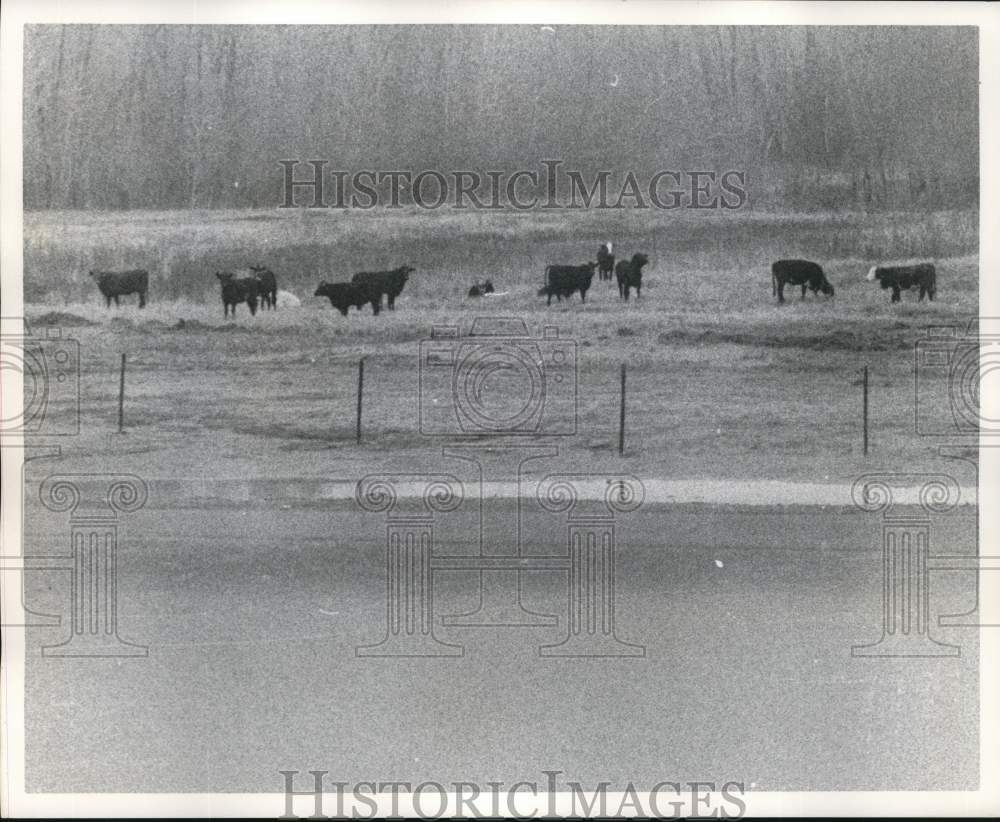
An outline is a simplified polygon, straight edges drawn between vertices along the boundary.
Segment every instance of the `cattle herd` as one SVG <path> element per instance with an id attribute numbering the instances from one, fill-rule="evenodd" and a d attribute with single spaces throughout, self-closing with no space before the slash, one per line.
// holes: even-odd
<path id="1" fill-rule="evenodd" d="M 596 271 L 603 282 L 616 278 L 620 299 L 627 301 L 633 288 L 637 298 L 641 297 L 642 271 L 649 261 L 646 253 L 636 252 L 631 257 L 616 261 L 611 241 L 598 248 L 596 261 L 578 265 L 552 264 L 544 269 L 544 283 L 537 293 L 550 305 L 553 297 L 560 301 L 578 293 L 584 304 Z M 415 269 L 407 264 L 392 270 L 356 273 L 349 282 L 320 282 L 313 296 L 328 298 L 332 306 L 346 317 L 351 306 L 360 310 L 370 304 L 373 315 L 379 315 L 384 297 L 390 311 Z M 236 315 L 236 306 L 245 302 L 252 316 L 259 307 L 276 310 L 278 302 L 277 278 L 269 267 L 251 265 L 242 277 L 232 272 L 215 272 L 220 284 L 225 318 Z M 936 294 L 936 271 L 932 263 L 898 266 L 872 266 L 866 278 L 869 282 L 878 281 L 883 290 L 891 289 L 891 303 L 901 302 L 901 290 L 918 289 L 920 302 L 926 295 L 932 302 Z M 782 305 L 785 285 L 799 286 L 804 300 L 807 290 L 833 298 L 835 290 L 819 264 L 805 259 L 782 259 L 771 264 L 772 294 Z M 125 271 L 89 271 L 109 309 L 113 299 L 117 307 L 121 296 L 138 294 L 139 308 L 146 307 L 149 276 L 145 268 Z M 470 298 L 496 294 L 493 283 L 488 279 L 473 284 L 466 295 Z"/>
<path id="2" fill-rule="evenodd" d="M 330 300 L 332 306 L 347 316 L 348 308 L 353 306 L 360 310 L 366 303 L 370 304 L 374 315 L 379 315 L 383 294 L 387 299 L 388 310 L 395 310 L 395 300 L 404 288 L 409 276 L 415 269 L 406 264 L 390 271 L 370 272 L 359 272 L 354 274 L 350 282 L 329 283 L 321 282 L 313 296 L 326 297 Z"/>

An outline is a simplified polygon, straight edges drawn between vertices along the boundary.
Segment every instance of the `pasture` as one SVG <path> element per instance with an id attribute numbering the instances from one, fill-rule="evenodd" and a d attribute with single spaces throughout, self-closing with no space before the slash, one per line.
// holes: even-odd
<path id="1" fill-rule="evenodd" d="M 913 346 L 929 326 L 966 325 L 978 305 L 977 216 L 975 212 L 818 214 L 611 212 L 317 212 L 305 210 L 268 212 L 28 213 L 25 220 L 25 296 L 29 320 L 58 323 L 81 344 L 82 434 L 69 454 L 99 460 L 114 429 L 119 354 L 129 354 L 126 408 L 127 439 L 114 448 L 142 454 L 142 469 L 174 472 L 358 476 L 373 466 L 440 456 L 440 439 L 417 437 L 418 347 L 435 325 L 459 324 L 464 334 L 477 315 L 521 316 L 534 337 L 549 325 L 577 344 L 578 377 L 577 436 L 560 440 L 561 455 L 582 470 L 622 469 L 657 477 L 756 477 L 841 482 L 874 465 L 891 470 L 933 463 L 934 443 L 913 434 Z M 587 262 L 606 238 L 620 257 L 641 249 L 649 255 L 641 300 L 620 303 L 615 285 L 595 278 L 585 306 L 575 297 L 547 308 L 536 294 L 546 264 Z M 405 264 L 416 267 L 393 312 L 339 314 L 313 292 L 319 280 L 349 280 L 353 271 Z M 281 287 L 303 299 L 302 307 L 250 315 L 242 305 L 235 322 L 224 320 L 215 272 L 256 263 L 271 266 Z M 875 261 L 930 259 L 938 266 L 938 301 L 918 304 L 910 291 L 899 305 L 863 276 Z M 772 298 L 769 265 L 773 259 L 796 256 L 818 260 L 837 289 L 833 300 L 788 290 L 782 307 Z M 149 306 L 106 310 L 86 270 L 145 266 L 150 272 Z M 861 455 L 859 373 L 866 363 L 871 369 L 871 455 Z M 617 456 L 618 368 L 623 360 L 629 367 L 628 423 L 625 455 Z M 363 447 L 353 441 L 358 358 L 367 358 Z M 468 299 L 468 286 L 489 277 L 504 296 Z"/>
<path id="2" fill-rule="evenodd" d="M 978 665 L 974 632 L 934 628 L 941 639 L 963 645 L 961 659 L 906 660 L 904 665 L 850 657 L 851 644 L 878 639 L 881 588 L 878 518 L 838 504 L 797 505 L 796 490 L 769 506 L 652 504 L 620 520 L 616 599 L 622 635 L 649 647 L 646 660 L 538 659 L 534 646 L 565 632 L 561 580 L 553 574 L 524 574 L 528 605 L 561 618 L 558 629 L 442 629 L 444 638 L 469 644 L 464 660 L 357 658 L 353 648 L 380 639 L 385 611 L 385 519 L 320 496 L 331 482 L 353 483 L 369 472 L 452 472 L 472 482 L 469 466 L 441 454 L 449 438 L 418 436 L 419 349 L 435 324 L 469 324 L 484 314 L 521 317 L 535 338 L 549 325 L 577 344 L 577 436 L 554 439 L 560 455 L 534 464 L 546 472 L 628 472 L 641 478 L 805 481 L 844 486 L 868 471 L 946 471 L 968 487 L 970 470 L 935 457 L 936 441 L 913 433 L 914 345 L 930 325 L 965 325 L 977 309 L 976 214 L 692 217 L 639 214 L 606 222 L 591 214 L 272 214 L 29 215 L 25 225 L 27 315 L 35 327 L 53 323 L 80 343 L 82 433 L 64 441 L 63 458 L 26 464 L 26 551 L 44 554 L 65 539 L 65 516 L 40 509 L 36 483 L 50 472 L 133 472 L 150 481 L 150 503 L 123 525 L 118 608 L 123 637 L 150 645 L 147 660 L 66 667 L 39 656 L 36 646 L 58 641 L 59 627 L 29 631 L 29 786 L 34 790 L 279 790 L 278 768 L 324 768 L 341 777 L 517 779 L 554 766 L 583 781 L 738 778 L 751 789 L 971 787 L 976 779 Z M 585 306 L 576 297 L 548 308 L 536 293 L 545 264 L 586 261 L 609 238 L 618 254 L 649 253 L 641 300 L 619 303 L 615 283 L 594 280 Z M 317 282 L 406 263 L 416 268 L 394 311 L 340 314 L 312 294 Z M 214 270 L 267 264 L 303 306 L 225 320 Z M 875 260 L 933 259 L 938 268 L 939 300 L 918 305 L 910 293 L 898 304 L 863 278 Z M 770 261 L 795 255 L 820 261 L 837 292 L 833 300 L 788 292 L 781 308 L 771 294 Z M 150 304 L 106 311 L 86 269 L 147 266 Z M 435 521 L 436 544 L 451 553 L 468 552 L 481 511 L 468 503 Z M 964 506 L 943 519 L 934 539 L 955 553 L 975 550 L 975 510 Z M 544 556 L 565 542 L 564 521 L 530 511 L 524 553 Z M 937 613 L 961 613 L 975 600 L 969 574 L 947 574 L 934 582 Z M 466 612 L 475 606 L 469 574 L 436 580 L 437 614 Z M 70 581 L 30 578 L 26 600 L 44 612 L 60 611 Z M 862 455 L 860 368 L 871 368 L 871 454 Z M 625 455 L 617 455 L 619 366 L 629 363 Z M 357 361 L 365 357 L 364 441 L 354 443 Z M 128 354 L 124 436 L 116 435 L 118 364 Z M 468 286 L 488 277 L 505 296 L 467 299 Z M 257 480 L 291 480 L 284 492 L 247 491 Z M 589 743 L 566 745 L 567 732 L 583 734 Z M 458 725 L 474 741 L 455 746 Z"/>

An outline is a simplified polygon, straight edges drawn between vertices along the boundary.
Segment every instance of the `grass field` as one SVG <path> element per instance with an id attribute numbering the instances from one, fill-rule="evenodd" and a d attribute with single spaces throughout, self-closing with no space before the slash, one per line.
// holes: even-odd
<path id="1" fill-rule="evenodd" d="M 979 307 L 976 214 L 733 215 L 451 214 L 265 213 L 28 215 L 25 226 L 27 315 L 35 330 L 54 324 L 80 345 L 80 435 L 63 439 L 63 458 L 28 462 L 25 519 L 27 553 L 51 554 L 65 544 L 66 514 L 42 510 L 36 483 L 51 473 L 134 473 L 151 481 L 148 507 L 123 517 L 118 585 L 122 637 L 149 645 L 148 659 L 86 660 L 75 668 L 41 656 L 37 646 L 60 641 L 65 625 L 28 631 L 27 774 L 31 790 L 281 790 L 277 769 L 327 769 L 338 778 L 519 779 L 555 767 L 584 782 L 737 779 L 752 789 L 967 789 L 978 784 L 978 662 L 975 631 L 933 626 L 938 639 L 963 646 L 961 658 L 902 660 L 852 658 L 851 644 L 877 641 L 881 606 L 881 517 L 841 505 L 798 505 L 797 489 L 765 506 L 650 504 L 617 522 L 616 619 L 625 638 L 648 645 L 647 658 L 553 660 L 537 657 L 536 646 L 565 632 L 564 580 L 548 572 L 532 575 L 523 589 L 531 608 L 561 616 L 558 629 L 448 629 L 470 652 L 461 660 L 358 658 L 353 650 L 384 635 L 385 517 L 301 492 L 377 472 L 449 472 L 474 483 L 471 464 L 441 454 L 455 439 L 420 436 L 420 344 L 437 324 L 468 326 L 479 315 L 521 317 L 535 338 L 549 325 L 577 345 L 576 435 L 547 439 L 560 452 L 536 469 L 561 473 L 631 473 L 643 479 L 789 480 L 845 485 L 866 471 L 947 472 L 967 488 L 974 472 L 936 456 L 937 440 L 914 432 L 915 343 L 934 325 L 966 326 Z M 546 263 L 585 260 L 609 237 L 620 254 L 649 253 L 642 299 L 621 303 L 610 283 L 595 282 L 589 297 L 547 307 L 536 294 Z M 317 282 L 406 262 L 418 268 L 392 312 L 339 314 L 311 295 Z M 224 321 L 213 269 L 267 263 L 302 306 Z M 863 276 L 873 262 L 932 258 L 938 267 L 939 299 L 922 305 L 909 293 L 898 306 Z M 791 255 L 817 259 L 837 289 L 836 297 L 774 303 L 768 263 Z M 148 267 L 152 281 L 149 307 L 103 308 L 88 267 Z M 483 510 L 473 500 L 435 520 L 435 544 L 448 553 L 474 553 Z M 976 508 L 963 506 L 935 521 L 934 548 L 967 555 L 976 549 Z M 567 521 L 526 505 L 525 556 L 564 552 Z M 972 574 L 935 575 L 933 614 L 965 612 L 975 600 Z M 26 601 L 41 612 L 67 614 L 69 576 L 29 575 Z M 476 579 L 464 572 L 436 581 L 436 615 L 472 610 Z M 287 480 L 287 492 L 215 498 L 211 481 Z M 860 373 L 871 372 L 871 453 L 862 454 Z M 629 366 L 626 451 L 617 453 L 619 367 Z M 355 444 L 356 362 L 365 357 L 364 441 Z M 120 354 L 128 354 L 124 437 L 116 434 Z M 464 297 L 471 282 L 489 277 L 505 295 L 477 300 Z M 918 390 L 946 400 L 947 374 L 921 375 Z M 524 385 L 501 377 L 489 396 L 503 403 Z M 493 525 L 514 521 L 515 504 L 493 504 Z M 50 412 L 65 415 L 73 404 L 64 389 Z M 573 412 L 564 405 L 552 412 L 562 426 Z"/>
<path id="2" fill-rule="evenodd" d="M 625 468 L 654 476 L 844 480 L 874 465 L 891 470 L 931 465 L 934 443 L 913 433 L 913 345 L 933 325 L 966 325 L 978 306 L 977 215 L 971 212 L 814 215 L 566 212 L 509 213 L 299 212 L 28 214 L 25 226 L 25 295 L 29 320 L 60 325 L 81 343 L 82 432 L 70 452 L 90 460 L 104 452 L 115 423 L 119 354 L 128 353 L 127 442 L 115 441 L 116 460 L 131 451 L 146 471 L 297 475 L 312 476 L 331 471 L 355 472 L 400 460 L 440 458 L 440 439 L 417 437 L 419 345 L 437 324 L 459 324 L 464 333 L 477 315 L 522 317 L 534 337 L 549 325 L 578 346 L 577 436 L 560 440 L 563 457 L 586 470 Z M 535 295 L 546 263 L 585 261 L 609 237 L 621 256 L 640 250 L 649 254 L 642 299 L 621 303 L 612 284 L 595 281 L 585 306 L 575 299 L 549 308 Z M 388 268 L 405 262 L 417 268 L 393 312 L 338 314 L 312 293 L 318 280 L 346 280 L 354 270 Z M 302 298 L 302 307 L 224 321 L 214 271 L 257 262 L 270 265 L 283 288 Z M 938 266 L 939 299 L 919 305 L 911 293 L 893 307 L 886 292 L 863 280 L 871 263 L 932 258 Z M 771 295 L 769 261 L 793 255 L 817 259 L 838 291 L 834 300 L 792 297 L 780 308 Z M 106 311 L 86 269 L 127 266 L 151 270 L 150 305 Z M 871 455 L 862 457 L 860 368 L 872 370 Z M 617 456 L 619 363 L 630 366 L 626 453 Z M 366 357 L 364 445 L 354 445 L 356 362 Z M 464 297 L 470 283 L 489 276 L 504 295 L 477 301 Z M 923 382 L 923 388 L 941 393 L 947 385 Z"/>
<path id="3" fill-rule="evenodd" d="M 978 249 L 978 213 L 970 211 L 777 214 L 768 212 L 554 211 L 510 212 L 389 209 L 351 212 L 273 209 L 266 211 L 124 212 L 29 212 L 25 218 L 25 298 L 32 302 L 73 302 L 94 300 L 96 291 L 85 272 L 95 268 L 148 268 L 155 302 L 189 298 L 200 302 L 218 291 L 213 272 L 263 260 L 280 275 L 282 287 L 311 295 L 318 281 L 349 279 L 352 272 L 395 267 L 405 261 L 419 269 L 406 291 L 412 301 L 461 298 L 473 280 L 490 276 L 506 288 L 539 283 L 546 263 L 592 260 L 599 243 L 612 239 L 619 256 L 643 249 L 650 257 L 650 285 L 671 289 L 673 310 L 717 312 L 748 307 L 744 294 L 724 286 L 733 282 L 749 285 L 750 304 L 759 304 L 752 280 L 769 285 L 768 264 L 778 257 L 806 256 L 822 263 L 844 263 L 832 269 L 835 285 L 853 277 L 855 263 L 863 275 L 869 261 L 975 255 Z"/>

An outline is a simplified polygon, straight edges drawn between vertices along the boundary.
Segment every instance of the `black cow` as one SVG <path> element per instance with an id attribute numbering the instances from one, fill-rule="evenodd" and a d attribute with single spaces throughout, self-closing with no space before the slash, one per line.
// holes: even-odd
<path id="1" fill-rule="evenodd" d="M 339 282 L 335 283 L 328 283 L 324 281 L 319 284 L 313 296 L 329 298 L 331 305 L 335 308 L 344 316 L 348 316 L 348 310 L 352 305 L 359 310 L 367 303 L 371 304 L 373 311 L 373 315 L 378 315 L 380 310 L 381 292 L 376 289 L 354 283 Z"/>
<path id="2" fill-rule="evenodd" d="M 628 301 L 630 288 L 635 288 L 637 298 L 641 297 L 642 269 L 648 262 L 647 256 L 642 253 L 637 253 L 629 260 L 622 260 L 617 263 L 615 270 L 620 297 Z"/>
<path id="3" fill-rule="evenodd" d="M 387 306 L 390 310 L 394 310 L 394 304 L 395 300 L 403 290 L 409 275 L 417 269 L 404 265 L 391 271 L 375 272 L 359 272 L 353 275 L 352 282 L 378 291 L 380 304 L 382 294 L 387 295 Z"/>
<path id="4" fill-rule="evenodd" d="M 228 317 L 231 308 L 234 319 L 237 305 L 242 302 L 246 302 L 250 310 L 252 316 L 256 314 L 259 283 L 255 277 L 236 278 L 232 272 L 216 272 L 216 277 L 220 280 L 222 300 L 224 305 L 224 317 Z"/>
<path id="5" fill-rule="evenodd" d="M 90 271 L 89 275 L 94 278 L 102 295 L 106 301 L 106 307 L 110 308 L 111 300 L 114 299 L 116 307 L 120 306 L 119 297 L 137 292 L 139 299 L 139 308 L 145 308 L 148 289 L 148 271 L 144 269 L 137 269 L 122 272 L 100 271 Z"/>
<path id="6" fill-rule="evenodd" d="M 269 308 L 273 310 L 277 310 L 277 286 L 275 274 L 268 268 L 264 266 L 255 266 L 251 265 L 250 269 L 254 276 L 258 282 L 258 290 L 261 302 L 261 308 Z"/>
<path id="7" fill-rule="evenodd" d="M 917 265 L 885 267 L 871 266 L 867 276 L 868 281 L 879 280 L 882 289 L 892 288 L 891 303 L 899 302 L 901 298 L 900 291 L 915 287 L 919 287 L 919 294 L 918 301 L 922 301 L 926 293 L 930 301 L 933 301 L 936 294 L 936 271 L 934 265 L 929 263 L 922 263 Z"/>
<path id="8" fill-rule="evenodd" d="M 479 297 L 490 293 L 494 293 L 495 289 L 491 281 L 488 279 L 481 284 L 477 282 L 470 288 L 467 296 L 471 298 L 474 297 Z"/>
<path id="9" fill-rule="evenodd" d="M 567 265 L 550 265 L 545 270 L 546 283 L 538 292 L 538 296 L 547 296 L 547 305 L 551 305 L 551 299 L 554 294 L 559 302 L 564 298 L 568 299 L 576 291 L 580 291 L 581 299 L 585 304 L 585 295 L 591 284 L 597 265 L 596 261 L 577 266 Z"/>
<path id="10" fill-rule="evenodd" d="M 610 281 L 614 272 L 615 260 L 612 243 L 610 241 L 600 246 L 597 253 L 597 261 L 600 281 Z"/>
<path id="11" fill-rule="evenodd" d="M 800 259 L 778 260 L 772 264 L 772 290 L 773 296 L 777 296 L 779 304 L 785 302 L 783 295 L 784 286 L 788 284 L 794 286 L 801 286 L 801 298 L 805 298 L 807 287 L 816 295 L 820 290 L 825 295 L 832 297 L 835 293 L 834 288 L 827 279 L 822 269 L 817 263 Z"/>

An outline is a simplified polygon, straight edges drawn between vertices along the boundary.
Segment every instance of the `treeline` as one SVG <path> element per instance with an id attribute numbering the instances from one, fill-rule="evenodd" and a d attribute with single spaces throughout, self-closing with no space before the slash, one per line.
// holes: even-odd
<path id="1" fill-rule="evenodd" d="M 536 168 L 542 159 L 557 158 L 588 174 L 603 169 L 649 175 L 660 169 L 745 169 L 752 206 L 931 208 L 974 205 L 978 199 L 978 54 L 976 29 L 912 27 L 789 28 L 785 27 L 294 26 L 43 26 L 26 27 L 24 94 L 24 198 L 27 209 L 81 209 L 273 207 L 282 201 L 282 159 L 329 159 L 329 169 L 474 170 Z"/>

